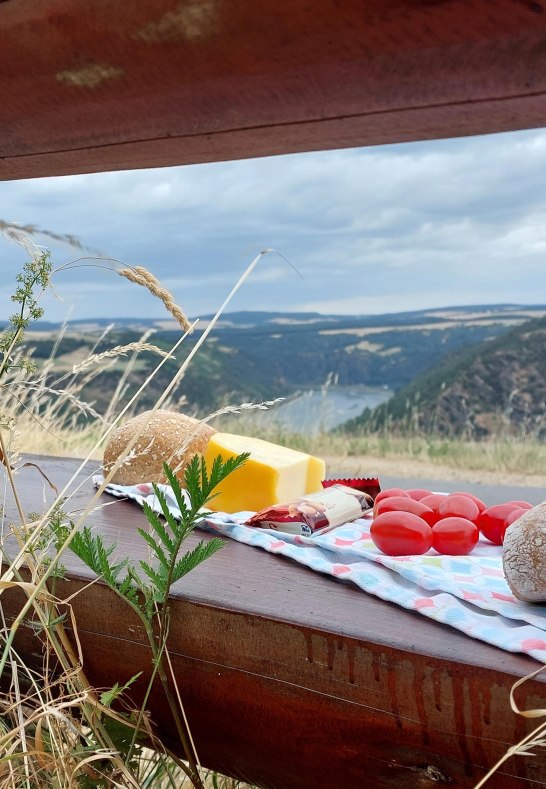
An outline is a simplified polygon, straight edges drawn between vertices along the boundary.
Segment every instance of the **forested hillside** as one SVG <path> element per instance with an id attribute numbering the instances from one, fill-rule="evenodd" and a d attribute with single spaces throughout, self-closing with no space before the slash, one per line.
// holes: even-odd
<path id="1" fill-rule="evenodd" d="M 452 354 L 480 343 L 494 341 L 533 317 L 546 314 L 544 306 L 494 305 L 369 316 L 328 316 L 310 313 L 234 313 L 225 316 L 192 362 L 177 394 L 185 398 L 188 410 L 203 415 L 224 404 L 268 399 L 322 386 L 328 378 L 345 385 L 364 385 L 400 391 L 422 374 L 433 370 Z M 181 334 L 168 321 L 122 320 L 101 340 L 105 321 L 74 322 L 70 324 L 56 351 L 55 369 L 65 372 L 85 359 L 93 350 L 100 353 L 113 346 L 136 341 L 148 330 L 154 330 L 149 341 L 169 351 Z M 105 409 L 125 369 L 127 359 L 123 357 L 110 363 L 85 387 L 84 396 L 94 402 L 99 412 Z M 174 359 L 168 361 L 140 400 L 141 410 L 154 402 L 191 349 L 207 323 L 206 319 L 199 322 L 194 335 L 184 342 Z M 60 327 L 41 323 L 27 338 L 28 347 L 33 349 L 35 359 L 44 361 L 55 346 Z M 123 397 L 127 399 L 154 367 L 156 359 L 146 352 L 137 361 L 127 379 Z"/>
<path id="2" fill-rule="evenodd" d="M 526 435 L 542 438 L 546 433 L 546 317 L 526 322 L 494 340 L 466 348 L 445 357 L 442 362 L 427 372 L 418 376 L 407 386 L 402 389 L 386 404 L 346 424 L 345 429 L 352 431 L 375 429 L 407 430 L 482 438 L 491 434 Z"/>

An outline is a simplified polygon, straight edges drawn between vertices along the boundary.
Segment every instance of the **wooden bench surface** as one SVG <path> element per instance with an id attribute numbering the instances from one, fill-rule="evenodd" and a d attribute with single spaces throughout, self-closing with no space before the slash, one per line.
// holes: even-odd
<path id="1" fill-rule="evenodd" d="M 546 6 L 544 0 L 265 0 L 106 0 L 85 3 L 72 0 L 10 0 L 0 3 L 0 46 L 2 53 L 0 89 L 0 179 L 8 179 L 225 160 L 275 154 L 467 135 L 543 126 L 546 115 Z"/>
<path id="2" fill-rule="evenodd" d="M 359 591 L 348 583 L 320 575 L 283 558 L 228 540 L 224 548 L 173 588 L 171 647 L 177 677 L 201 760 L 207 766 L 271 789 L 316 789 L 322 787 L 431 787 L 448 780 L 453 787 L 468 787 L 530 728 L 510 710 L 508 696 L 512 682 L 540 665 L 525 656 L 513 655 L 472 639 L 448 627 Z M 149 652 L 138 623 L 118 598 L 99 582 L 85 589 L 73 601 L 88 674 L 96 686 L 107 687 L 145 670 L 134 689 L 137 702 L 149 670 Z M 117 541 L 120 554 L 140 558 L 146 554 L 135 527 L 147 523 L 137 504 L 102 496 L 105 505 L 88 520 L 108 541 Z M 511 759 L 494 779 L 493 787 L 543 786 L 546 781 L 546 754 Z M 17 475 L 24 507 L 28 511 L 40 511 L 46 490 L 38 473 L 26 468 Z M 64 562 L 69 574 L 59 593 L 68 595 L 88 582 L 92 574 L 67 553 Z M 62 485 L 77 467 L 76 460 L 34 458 L 57 485 Z M 150 702 L 151 715 L 163 737 L 175 744 L 168 712 L 158 693 Z M 83 508 L 94 493 L 90 475 L 97 467 L 90 463 L 77 479 L 82 486 L 70 501 L 70 511 Z M 524 707 L 544 707 L 544 685 L 536 679 L 523 687 L 517 698 Z M 30 629 L 22 632 L 23 648 L 33 649 Z M 14 597 L 5 595 L 13 612 L 17 609 Z M 8 517 L 15 518 L 13 506 L 7 506 Z"/>

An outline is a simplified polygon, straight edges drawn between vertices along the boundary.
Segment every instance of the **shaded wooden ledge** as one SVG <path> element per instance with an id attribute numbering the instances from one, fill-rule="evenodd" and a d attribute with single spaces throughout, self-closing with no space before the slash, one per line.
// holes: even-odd
<path id="1" fill-rule="evenodd" d="M 224 548 L 173 588 L 170 650 L 192 732 L 203 764 L 268 789 L 316 789 L 336 787 L 435 787 L 448 780 L 451 787 L 470 787 L 530 727 L 510 710 L 508 695 L 513 681 L 539 667 L 535 661 L 496 649 L 442 625 L 361 592 L 348 583 L 320 575 L 283 558 L 228 540 Z M 104 586 L 96 582 L 72 600 L 85 659 L 84 667 L 96 687 L 109 687 L 143 670 L 144 674 L 134 688 L 133 697 L 138 704 L 149 669 L 150 657 L 141 628 L 128 609 Z M 105 505 L 88 520 L 108 541 L 117 541 L 120 554 L 138 559 L 145 553 L 135 528 L 147 522 L 136 504 L 103 496 Z M 491 783 L 496 789 L 543 786 L 546 781 L 546 754 L 540 752 L 534 758 L 512 758 Z M 48 492 L 37 472 L 26 468 L 18 474 L 21 497 L 26 511 L 39 511 Z M 61 584 L 59 594 L 65 597 L 88 584 L 91 574 L 68 554 L 64 556 L 69 578 Z M 149 705 L 158 732 L 174 746 L 173 725 L 158 688 Z M 34 458 L 57 485 L 62 486 L 78 465 L 74 460 Z M 70 510 L 82 509 L 93 494 L 91 464 L 76 479 L 81 486 L 70 501 Z M 544 684 L 535 680 L 523 686 L 517 700 L 525 707 L 544 707 Z M 37 649 L 29 627 L 19 633 L 19 648 L 30 654 Z M 19 605 L 14 592 L 1 596 L 5 612 L 12 619 Z M 7 504 L 7 518 L 14 517 L 12 504 Z"/>
<path id="2" fill-rule="evenodd" d="M 546 5 L 544 0 L 343 0 L 173 0 L 103 0 L 92 3 L 75 3 L 71 0 L 4 0 L 0 5 L 0 107 L 0 179 L 8 179 L 204 162 L 286 153 L 486 133 L 543 126 L 546 118 Z"/>

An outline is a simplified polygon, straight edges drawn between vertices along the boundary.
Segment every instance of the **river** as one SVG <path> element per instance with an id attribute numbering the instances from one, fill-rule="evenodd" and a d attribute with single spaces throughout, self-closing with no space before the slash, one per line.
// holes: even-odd
<path id="1" fill-rule="evenodd" d="M 381 387 L 329 385 L 331 386 L 306 391 L 272 408 L 267 414 L 267 419 L 270 423 L 292 432 L 314 435 L 335 428 L 344 422 L 360 415 L 365 408 L 374 408 L 392 397 L 392 391 Z"/>

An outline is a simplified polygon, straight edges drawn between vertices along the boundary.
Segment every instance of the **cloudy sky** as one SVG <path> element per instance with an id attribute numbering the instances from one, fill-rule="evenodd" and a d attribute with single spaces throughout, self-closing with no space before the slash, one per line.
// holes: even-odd
<path id="1" fill-rule="evenodd" d="M 159 278 L 189 315 L 196 317 L 215 310 L 257 252 L 266 247 L 274 247 L 294 265 L 299 275 L 281 257 L 267 256 L 235 298 L 230 309 L 249 310 L 316 311 L 339 314 L 368 314 L 454 305 L 509 302 L 529 304 L 546 303 L 546 130 L 481 137 L 306 154 L 224 163 L 0 183 L 1 219 L 77 237 L 86 247 L 130 265 L 145 265 Z M 150 295 L 103 268 L 88 267 L 60 275 L 56 283 L 59 298 L 46 301 L 46 319 L 101 317 L 163 317 L 162 307 Z M 20 249 L 0 238 L 0 261 L 3 272 L 0 293 L 6 315 L 13 278 L 26 257 Z M 42 236 L 38 242 L 51 249 L 56 266 L 78 256 L 77 251 Z"/>

